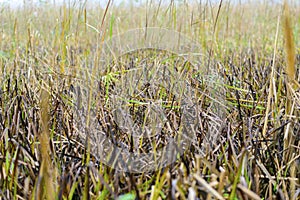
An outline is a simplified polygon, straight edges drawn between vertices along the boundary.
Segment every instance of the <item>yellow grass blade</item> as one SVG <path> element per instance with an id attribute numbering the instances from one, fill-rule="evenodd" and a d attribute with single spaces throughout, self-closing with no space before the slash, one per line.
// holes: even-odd
<path id="1" fill-rule="evenodd" d="M 291 27 L 290 14 L 289 8 L 286 0 L 284 3 L 284 20 L 283 24 L 285 40 L 286 58 L 286 72 L 289 78 L 289 81 L 294 81 L 295 77 L 295 46 L 293 36 L 293 31 Z"/>
<path id="2" fill-rule="evenodd" d="M 224 199 L 222 195 L 208 184 L 203 178 L 196 174 L 194 174 L 194 178 L 204 187 L 207 191 L 208 192 L 214 196 L 216 198 L 222 200 Z"/>
<path id="3" fill-rule="evenodd" d="M 53 182 L 52 171 L 52 165 L 50 155 L 49 134 L 48 123 L 50 119 L 49 118 L 48 112 L 49 108 L 49 94 L 47 91 L 43 90 L 41 96 L 41 101 L 40 105 L 41 111 L 41 121 L 43 130 L 40 136 L 41 151 L 42 161 L 41 167 L 40 176 L 43 181 L 41 185 L 40 186 L 42 190 L 46 197 L 46 199 L 53 199 L 55 196 L 55 190 Z"/>

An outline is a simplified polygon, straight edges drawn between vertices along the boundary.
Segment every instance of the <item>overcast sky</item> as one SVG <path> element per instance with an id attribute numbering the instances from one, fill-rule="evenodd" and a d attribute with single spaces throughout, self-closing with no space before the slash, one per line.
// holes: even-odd
<path id="1" fill-rule="evenodd" d="M 71 2 L 75 0 L 0 0 L 0 4 L 1 6 L 1 2 L 3 6 L 3 3 L 8 4 L 12 7 L 18 7 L 23 5 L 23 2 L 33 2 L 37 4 L 45 2 L 55 2 L 56 4 L 60 4 L 64 2 L 64 1 L 68 2 L 71 1 Z M 146 0 L 113 0 L 113 4 L 116 5 L 118 5 L 123 2 L 123 3 L 127 3 L 131 2 L 136 3 L 143 1 L 142 2 L 148 1 Z M 282 0 L 229 0 L 232 2 L 244 2 L 255 1 L 259 1 L 264 2 L 262 1 L 274 2 L 278 3 L 284 1 Z M 96 2 L 100 4 L 100 5 L 104 7 L 108 1 L 109 0 L 87 0 L 87 2 Z M 198 2 L 202 0 L 176 0 L 174 1 L 180 2 L 187 1 L 194 2 Z M 203 2 L 207 1 L 214 2 L 218 2 L 221 0 L 203 0 L 201 1 Z M 163 0 L 163 2 L 168 2 L 171 0 Z M 84 0 L 76 0 L 74 1 L 79 1 L 84 2 Z M 298 1 L 300 0 L 295 0 Z"/>
<path id="2" fill-rule="evenodd" d="M 52 3 L 55 2 L 57 4 L 63 3 L 64 1 L 67 2 L 71 1 L 71 2 L 75 1 L 79 2 L 83 2 L 86 0 L 24 0 L 0 0 L 0 3 L 7 3 L 13 6 L 19 6 L 23 4 L 25 2 L 33 2 L 39 4 L 39 3 L 48 2 Z M 113 3 L 117 5 L 121 3 L 122 2 L 138 2 L 142 0 L 113 0 Z M 88 4 L 90 2 L 96 2 L 102 5 L 103 6 L 107 4 L 108 0 L 87 0 Z"/>
<path id="3" fill-rule="evenodd" d="M 24 0 L 0 0 L 0 3 L 5 3 L 10 5 L 14 7 L 22 6 L 24 2 L 33 2 L 37 4 L 45 2 L 49 2 L 51 3 L 55 2 L 57 4 L 62 4 L 63 2 L 67 2 L 71 1 L 71 2 L 75 1 L 79 2 L 83 2 L 86 0 Z M 127 3 L 130 2 L 134 2 L 132 3 L 143 1 L 145 0 L 113 0 L 113 4 L 116 5 L 118 5 L 123 2 Z M 94 2 L 98 3 L 102 6 L 104 7 L 107 4 L 108 0 L 87 0 L 87 3 L 91 2 L 95 3 Z"/>

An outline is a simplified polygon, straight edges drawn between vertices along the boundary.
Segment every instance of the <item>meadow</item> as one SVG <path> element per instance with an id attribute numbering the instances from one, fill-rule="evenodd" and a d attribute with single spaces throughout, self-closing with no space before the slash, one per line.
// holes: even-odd
<path id="1" fill-rule="evenodd" d="M 110 0 L 106 8 L 83 1 L 67 1 L 60 6 L 47 3 L 38 5 L 27 3 L 15 9 L 3 4 L 0 9 L 0 199 L 190 199 L 300 199 L 300 193 L 300 53 L 300 5 L 296 0 L 283 3 L 250 0 L 242 3 L 227 1 L 212 2 L 208 0 L 191 3 L 183 1 L 169 1 L 148 2 L 137 6 L 122 4 L 116 7 Z M 194 115 L 194 122 L 189 130 L 189 144 L 170 164 L 147 171 L 147 165 L 136 166 L 136 171 L 116 167 L 113 152 L 102 155 L 99 149 L 107 142 L 106 146 L 115 145 L 121 148 L 127 148 L 129 152 L 151 152 L 156 156 L 156 150 L 166 145 L 171 137 L 178 138 L 183 127 L 183 102 L 188 100 L 194 101 L 196 109 L 190 112 Z M 178 34 L 187 38 L 198 48 L 192 52 L 199 55 L 200 62 L 195 64 L 176 53 L 148 48 L 114 54 L 105 51 L 105 42 L 114 39 L 116 34 L 128 46 L 135 42 L 131 30 L 143 29 L 145 35 L 155 31 L 150 27 L 161 27 L 165 30 L 173 30 L 162 43 Z M 114 97 L 128 90 L 132 95 L 122 102 L 135 123 L 146 131 L 152 127 L 159 127 L 154 135 L 135 141 L 124 126 L 126 121 L 116 119 L 119 103 Z M 166 115 L 166 119 L 154 118 L 147 110 L 149 105 L 158 103 Z M 172 94 L 181 90 L 187 83 L 194 91 L 181 98 Z M 161 66 L 170 69 L 167 79 L 151 79 L 166 74 L 153 70 Z M 179 74 L 184 83 L 171 89 L 177 83 L 172 70 Z M 142 74 L 149 81 L 145 84 L 135 82 Z M 103 157 L 110 157 L 109 165 L 103 161 Z M 146 65 L 152 67 L 146 72 L 141 69 Z M 102 141 L 105 136 L 111 141 Z"/>

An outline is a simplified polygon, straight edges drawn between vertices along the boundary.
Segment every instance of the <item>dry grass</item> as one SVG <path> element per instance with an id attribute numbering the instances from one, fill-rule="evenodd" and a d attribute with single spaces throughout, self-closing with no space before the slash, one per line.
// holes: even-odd
<path id="1" fill-rule="evenodd" d="M 225 2 L 218 4 L 210 4 L 208 0 L 201 3 L 176 5 L 172 3 L 166 6 L 149 3 L 141 7 L 108 7 L 103 9 L 96 6 L 88 7 L 82 3 L 55 7 L 51 5 L 36 7 L 28 5 L 19 10 L 4 8 L 0 10 L 0 159 L 0 199 L 149 199 L 299 199 L 300 187 L 300 128 L 299 63 L 299 41 L 296 36 L 300 34 L 299 18 L 300 8 L 296 1 L 292 2 L 290 7 L 277 4 L 261 3 L 230 4 Z M 135 52 L 138 61 L 130 65 L 131 54 L 120 58 L 123 63 L 111 68 L 100 66 L 101 42 L 115 34 L 121 33 L 133 28 L 154 26 L 165 27 L 176 30 L 199 42 L 209 59 L 209 68 L 222 78 L 222 82 L 217 83 L 223 103 L 227 105 L 224 116 L 219 116 L 212 105 L 212 93 L 207 93 L 196 70 L 190 66 L 186 69 L 180 65 L 176 66 L 178 71 L 187 70 L 186 75 L 197 91 L 197 122 L 192 143 L 188 150 L 171 165 L 154 172 L 140 173 L 128 173 L 116 170 L 101 163 L 91 144 L 95 136 L 83 134 L 90 130 L 76 126 L 78 116 L 91 116 L 82 122 L 82 127 L 90 127 L 95 120 L 90 110 L 96 106 L 100 132 L 131 148 L 137 148 L 141 151 L 153 151 L 153 146 L 147 141 L 142 141 L 140 147 L 115 123 L 110 103 L 115 80 L 130 69 L 140 67 L 143 62 L 161 64 L 159 58 L 166 60 L 165 65 L 172 65 L 182 63 L 166 54 L 151 58 L 148 52 Z M 162 132 L 152 143 L 164 145 L 167 134 L 173 135 L 180 121 L 180 105 L 172 99 L 172 93 L 165 88 L 156 88 L 148 93 L 138 96 L 127 103 L 134 118 L 142 124 L 151 122 L 145 114 L 148 107 L 141 102 L 152 95 L 153 100 L 162 100 L 168 114 L 169 127 L 163 127 Z M 71 93 L 75 91 L 81 91 L 82 101 L 77 102 L 80 111 L 74 112 Z M 214 134 L 208 134 L 213 123 L 222 128 Z M 94 81 L 98 81 L 96 96 L 91 87 Z M 100 75 L 94 72 L 100 70 Z"/>

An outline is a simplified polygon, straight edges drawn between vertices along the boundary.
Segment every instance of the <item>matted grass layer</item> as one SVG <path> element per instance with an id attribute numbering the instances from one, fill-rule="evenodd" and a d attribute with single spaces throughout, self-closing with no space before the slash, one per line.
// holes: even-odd
<path id="1" fill-rule="evenodd" d="M 150 3 L 137 7 L 126 6 L 101 8 L 97 6 L 87 7 L 83 2 L 59 6 L 48 5 L 37 7 L 30 4 L 16 10 L 1 6 L 0 17 L 1 25 L 0 38 L 0 199 L 153 199 L 298 199 L 300 191 L 300 121 L 299 80 L 299 64 L 300 7 L 296 0 L 291 2 L 289 11 L 283 15 L 283 5 L 257 2 L 240 4 L 221 3 L 216 5 L 206 0 L 196 4 L 182 3 L 177 6 L 172 0 L 170 4 L 160 5 Z M 85 81 L 93 68 L 98 67 L 101 53 L 101 41 L 134 28 L 153 27 L 166 27 L 178 31 L 199 42 L 210 61 L 209 65 L 222 80 L 219 84 L 224 102 L 231 109 L 226 109 L 225 116 L 220 117 L 209 108 L 210 101 L 209 94 L 197 96 L 199 105 L 198 121 L 194 140 L 188 150 L 172 165 L 150 173 L 128 173 L 117 171 L 101 163 L 82 137 L 81 131 L 75 126 L 75 115 L 70 95 L 74 85 Z M 119 75 L 106 71 L 99 80 L 99 112 L 96 119 L 103 123 L 102 131 L 109 135 L 116 131 L 115 138 L 121 141 L 130 148 L 133 142 L 115 124 L 112 112 L 107 103 L 112 92 L 113 82 Z M 172 128 L 180 124 L 177 104 L 168 95 L 166 88 L 157 88 L 151 93 L 153 100 L 165 101 Z M 151 94 L 139 96 L 131 102 L 131 113 L 136 120 L 143 121 L 145 108 L 140 102 Z M 294 64 L 297 70 L 288 70 L 289 77 L 295 76 L 296 81 L 288 78 L 286 72 L 286 56 L 291 69 L 293 47 L 296 57 Z M 223 128 L 215 135 L 209 135 L 208 130 L 212 122 Z M 192 69 L 189 75 L 194 86 L 200 90 L 201 81 L 196 78 Z M 94 104 L 88 101 L 80 106 L 88 110 Z M 164 143 L 164 135 L 159 135 L 155 143 Z M 151 151 L 151 145 L 144 142 L 144 146 L 147 151 Z M 123 62 L 126 71 L 131 62 Z M 141 52 L 136 57 L 143 58 L 145 52 Z M 291 45 L 285 49 L 285 41 Z M 143 62 L 134 64 L 138 67 Z"/>

